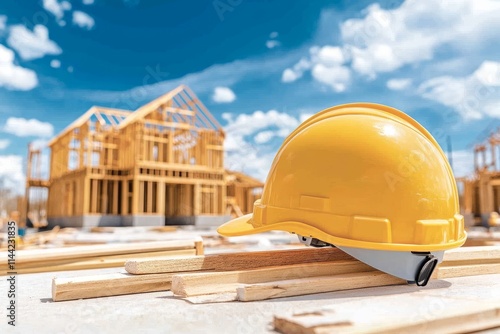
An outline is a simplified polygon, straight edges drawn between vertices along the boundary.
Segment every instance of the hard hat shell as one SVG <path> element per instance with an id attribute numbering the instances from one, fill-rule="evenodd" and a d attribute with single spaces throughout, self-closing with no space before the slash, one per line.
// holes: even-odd
<path id="1" fill-rule="evenodd" d="M 466 240 L 463 218 L 459 213 L 458 193 L 453 173 L 445 155 L 433 137 L 417 122 L 402 112 L 390 107 L 369 103 L 354 103 L 329 108 L 309 118 L 287 137 L 275 157 L 263 190 L 262 198 L 254 203 L 253 213 L 235 219 L 219 227 L 218 232 L 226 237 L 258 233 L 271 230 L 281 230 L 318 239 L 333 245 L 379 250 L 428 252 L 460 247 Z"/>

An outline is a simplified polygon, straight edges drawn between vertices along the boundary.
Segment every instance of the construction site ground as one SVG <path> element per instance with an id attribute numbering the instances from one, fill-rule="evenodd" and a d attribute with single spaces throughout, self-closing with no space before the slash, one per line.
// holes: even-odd
<path id="1" fill-rule="evenodd" d="M 414 302 L 413 297 L 417 296 L 423 303 L 413 310 L 416 317 L 424 317 L 445 311 L 449 306 L 449 300 L 439 297 L 452 297 L 461 308 L 475 307 L 477 303 L 500 302 L 500 274 L 457 278 L 431 281 L 426 287 L 408 286 L 394 286 L 360 289 L 255 302 L 238 302 L 195 305 L 183 300 L 174 298 L 170 291 L 61 302 L 51 302 L 51 280 L 55 273 L 24 274 L 18 278 L 18 312 L 19 316 L 16 331 L 20 333 L 169 333 L 266 333 L 273 332 L 272 321 L 275 314 L 318 308 L 326 305 L 347 303 L 362 299 L 366 301 L 366 306 L 359 310 L 359 315 L 372 312 L 385 298 L 396 297 L 398 302 L 384 311 L 390 323 L 392 314 L 397 313 L 400 308 Z M 72 277 L 117 271 L 117 269 L 102 269 L 68 272 L 58 272 L 58 276 Z M 500 333 L 500 329 L 488 331 L 490 333 Z"/>

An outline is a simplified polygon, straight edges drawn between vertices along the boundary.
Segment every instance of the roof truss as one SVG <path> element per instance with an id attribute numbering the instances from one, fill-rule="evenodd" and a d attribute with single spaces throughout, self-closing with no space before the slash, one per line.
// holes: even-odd
<path id="1" fill-rule="evenodd" d="M 84 114 L 72 123 L 56 137 L 51 140 L 48 145 L 51 146 L 61 138 L 90 121 L 97 123 L 102 127 L 100 128 L 108 127 L 112 127 L 117 129 L 122 122 L 132 113 L 126 110 L 107 108 L 94 106 L 90 109 Z"/>
<path id="2" fill-rule="evenodd" d="M 140 121 L 153 125 L 171 128 L 179 128 L 184 129 L 188 127 L 191 129 L 202 129 L 220 131 L 222 132 L 222 127 L 188 86 L 181 85 L 168 93 L 139 108 L 120 124 L 118 128 L 123 128 L 133 123 Z"/>

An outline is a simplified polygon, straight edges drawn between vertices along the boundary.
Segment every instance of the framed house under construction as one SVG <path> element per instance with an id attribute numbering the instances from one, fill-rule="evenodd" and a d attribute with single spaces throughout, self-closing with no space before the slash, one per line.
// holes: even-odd
<path id="1" fill-rule="evenodd" d="M 491 134 L 485 143 L 474 146 L 474 167 L 475 171 L 472 176 L 464 178 L 458 178 L 457 181 L 462 188 L 462 209 L 466 217 L 469 217 L 470 224 L 480 223 L 486 226 L 492 213 L 496 213 L 500 212 L 500 166 L 499 162 L 500 132 L 498 128 L 497 131 Z"/>
<path id="2" fill-rule="evenodd" d="M 259 181 L 241 173 L 228 171 L 224 169 L 224 131 L 217 121 L 189 88 L 183 85 L 134 111 L 130 111 L 99 107 L 93 107 L 50 141 L 50 180 L 42 180 L 33 175 L 34 163 L 41 152 L 31 149 L 28 157 L 27 194 L 32 187 L 48 187 L 47 213 L 49 225 L 72 226 L 105 226 L 205 224 L 214 225 L 222 223 L 233 215 L 241 215 L 251 211 L 253 203 L 259 196 L 263 184 Z"/>

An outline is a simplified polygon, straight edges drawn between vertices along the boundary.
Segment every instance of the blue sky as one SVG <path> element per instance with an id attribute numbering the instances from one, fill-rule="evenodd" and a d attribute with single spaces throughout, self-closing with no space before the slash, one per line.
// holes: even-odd
<path id="1" fill-rule="evenodd" d="M 284 137 L 308 116 L 330 106 L 348 102 L 365 101 L 382 103 L 401 109 L 422 123 L 445 148 L 448 135 L 453 143 L 454 170 L 460 176 L 469 173 L 472 167 L 472 145 L 487 138 L 489 132 L 499 125 L 500 111 L 500 1 L 492 0 L 460 1 L 279 1 L 219 0 L 211 1 L 99 0 L 35 0 L 27 1 L 1 1 L 0 6 L 0 176 L 8 187 L 22 188 L 27 144 L 32 140 L 41 145 L 94 105 L 133 110 L 182 83 L 189 85 L 226 129 L 227 166 L 264 179 L 273 157 Z"/>

